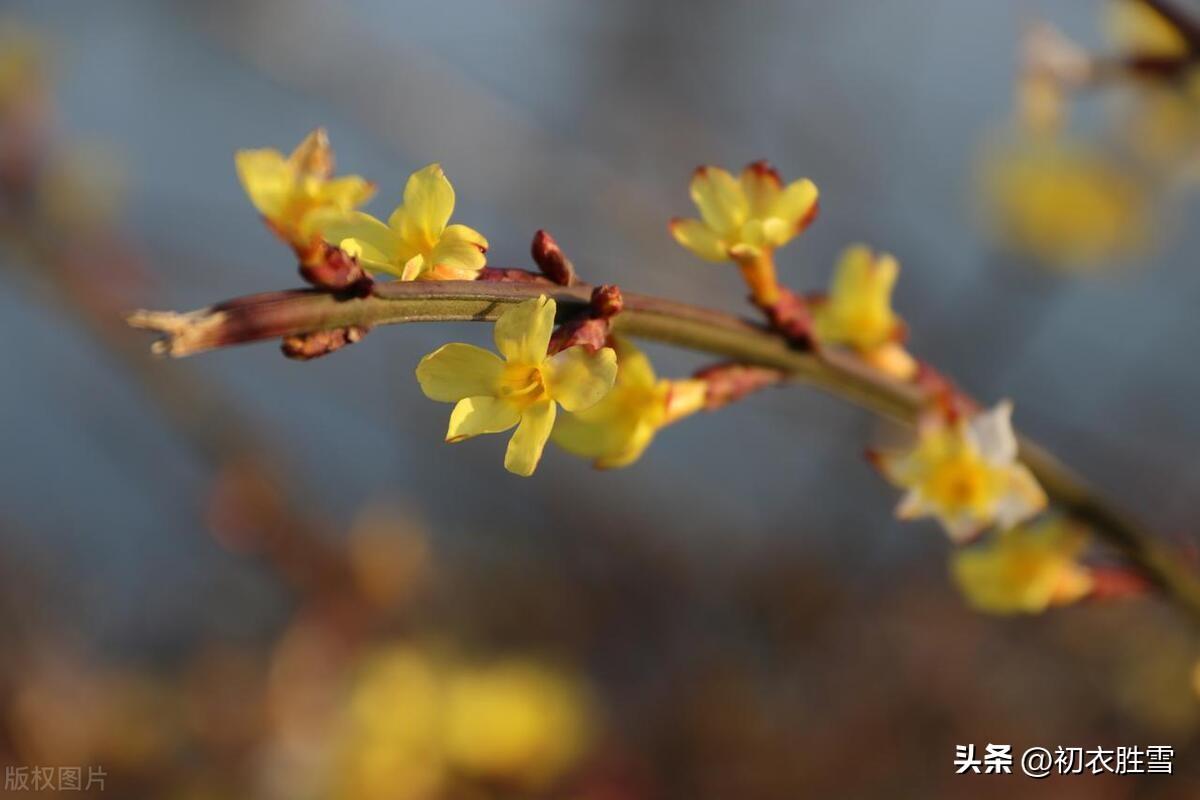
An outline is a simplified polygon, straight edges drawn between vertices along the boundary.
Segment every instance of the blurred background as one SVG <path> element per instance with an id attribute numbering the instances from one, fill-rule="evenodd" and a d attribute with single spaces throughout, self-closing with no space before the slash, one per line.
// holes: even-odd
<path id="1" fill-rule="evenodd" d="M 946 540 L 932 524 L 902 526 L 890 516 L 896 497 L 862 459 L 863 447 L 889 433 L 865 413 L 801 387 L 771 392 L 669 429 L 633 468 L 604 473 L 551 448 L 533 480 L 503 472 L 501 436 L 444 448 L 445 406 L 425 401 L 411 373 L 419 357 L 445 341 L 488 341 L 485 325 L 388 327 L 326 360 L 290 362 L 269 343 L 164 363 L 120 319 L 135 307 L 190 309 L 230 297 L 298 285 L 293 256 L 261 225 L 234 176 L 233 151 L 253 146 L 290 150 L 312 127 L 327 126 L 342 170 L 379 183 L 371 212 L 388 214 L 412 170 L 440 160 L 458 191 L 456 218 L 488 236 L 491 265 L 526 267 L 533 230 L 552 230 L 587 280 L 736 311 L 744 297 L 735 271 L 702 263 L 670 240 L 666 220 L 691 213 L 686 186 L 693 167 L 769 158 L 787 178 L 811 177 L 822 190 L 821 220 L 779 257 L 785 282 L 819 289 L 843 246 L 858 240 L 895 254 L 903 265 L 895 303 L 912 328 L 911 347 L 986 401 L 1017 399 L 1016 425 L 1046 443 L 1154 529 L 1193 546 L 1200 384 L 1191 350 L 1199 335 L 1196 206 L 1179 163 L 1141 160 L 1130 98 L 1099 92 L 1080 99 L 1068 135 L 1108 173 L 1068 179 L 1046 169 L 1012 188 L 994 176 L 1028 174 L 1014 108 L 1023 26 L 1047 19 L 1089 47 L 1102 48 L 1103 2 L 689 2 L 281 0 L 80 3 L 9 0 L 0 11 L 0 170 L 5 184 L 0 273 L 0 767 L 102 767 L 108 795 L 155 798 L 668 798 L 923 797 L 1186 798 L 1199 794 L 1195 640 L 1180 620 L 1151 598 L 1006 620 L 971 613 L 946 579 Z M 953 775 L 955 744 L 1174 746 L 1175 775 L 1028 778 Z M 683 376 L 701 364 L 692 354 L 650 349 L 660 375 Z M 1200 144 L 1200 109 L 1178 125 L 1187 156 Z M 1097 241 L 1090 223 L 1112 238 L 1112 248 L 1063 248 L 1063 235 Z M 1024 190 L 1040 192 L 1035 219 L 1014 222 Z M 1097 222 L 1082 211 L 1091 186 L 1107 192 Z"/>

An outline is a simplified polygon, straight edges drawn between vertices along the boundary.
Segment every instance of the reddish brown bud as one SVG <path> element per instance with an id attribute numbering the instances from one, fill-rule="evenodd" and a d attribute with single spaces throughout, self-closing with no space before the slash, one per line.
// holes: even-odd
<path id="1" fill-rule="evenodd" d="M 815 349 L 816 341 L 812 331 L 812 320 L 808 304 L 803 296 L 782 287 L 779 290 L 779 298 L 771 304 L 758 304 L 767 317 L 772 328 L 787 338 L 793 345 L 805 349 Z"/>
<path id="2" fill-rule="evenodd" d="M 1146 577 L 1130 568 L 1118 566 L 1099 566 L 1091 568 L 1092 589 L 1087 598 L 1093 600 L 1109 600 L 1145 594 L 1152 588 Z"/>
<path id="3" fill-rule="evenodd" d="M 334 292 L 347 292 L 362 296 L 369 294 L 373 280 L 359 264 L 357 259 L 338 247 L 321 241 L 308 250 L 300 253 L 300 274 L 309 283 L 318 288 Z"/>
<path id="4" fill-rule="evenodd" d="M 531 254 L 534 262 L 548 279 L 557 284 L 565 286 L 572 286 L 576 281 L 576 274 L 572 263 L 566 256 L 554 238 L 546 230 L 538 230 L 534 236 L 531 247 Z"/>
<path id="5" fill-rule="evenodd" d="M 705 381 L 707 385 L 705 408 L 710 411 L 718 409 L 737 401 L 761 389 L 780 383 L 785 377 L 785 373 L 779 370 L 736 363 L 721 363 L 703 369 L 694 374 L 693 378 Z"/>
<path id="6" fill-rule="evenodd" d="M 552 336 L 549 347 L 549 352 L 553 354 L 576 345 L 583 345 L 593 352 L 605 347 L 611 330 L 610 320 L 604 319 L 588 318 L 565 323 L 556 330 Z"/>
<path id="7" fill-rule="evenodd" d="M 304 361 L 322 357 L 359 341 L 369 332 L 369 328 L 364 326 L 350 326 L 346 327 L 287 336 L 282 340 L 281 349 L 286 358 Z"/>
<path id="8" fill-rule="evenodd" d="M 594 288 L 590 300 L 590 307 L 593 318 L 607 320 L 622 312 L 624 303 L 623 296 L 619 287 L 615 285 L 602 285 Z"/>

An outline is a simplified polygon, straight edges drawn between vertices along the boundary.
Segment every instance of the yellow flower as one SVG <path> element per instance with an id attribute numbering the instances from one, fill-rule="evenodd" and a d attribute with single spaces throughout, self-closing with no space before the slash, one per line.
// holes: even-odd
<path id="1" fill-rule="evenodd" d="M 236 153 L 235 162 L 239 178 L 252 203 L 281 238 L 298 248 L 310 248 L 316 235 L 313 223 L 315 219 L 314 212 L 333 211 L 344 213 L 368 201 L 375 192 L 374 185 L 356 174 L 333 179 L 334 157 L 326 132 L 317 128 L 309 134 L 288 157 L 273 149 L 240 150 Z"/>
<path id="2" fill-rule="evenodd" d="M 934 515 L 941 522 L 951 539 L 957 542 L 966 541 L 993 524 L 1004 530 L 1030 517 L 1046 506 L 1047 498 L 1033 474 L 1017 460 L 1017 442 L 1011 426 L 1012 404 L 1005 400 L 989 411 L 977 413 L 968 419 L 944 420 L 941 416 L 922 422 L 916 447 L 909 452 L 877 454 L 877 462 L 884 475 L 894 484 L 908 490 L 897 509 L 897 516 L 905 520 Z"/>
<path id="3" fill-rule="evenodd" d="M 1109 3 L 1105 21 L 1105 31 L 1109 39 L 1119 51 L 1128 54 L 1142 56 L 1173 57 L 1185 55 L 1188 51 L 1187 42 L 1175 26 L 1143 0 L 1114 0 Z"/>
<path id="4" fill-rule="evenodd" d="M 350 692 L 345 721 L 338 729 L 339 738 L 330 796 L 347 800 L 420 800 L 436 795 L 445 781 L 446 763 L 442 741 L 444 690 L 440 674 L 442 665 L 421 647 L 393 644 L 368 656 Z"/>
<path id="5" fill-rule="evenodd" d="M 1142 85 L 1123 108 L 1124 139 L 1135 153 L 1153 167 L 1158 168 L 1165 179 L 1193 182 L 1200 178 L 1200 100 L 1200 69 L 1193 68 L 1179 82 L 1167 85 Z"/>
<path id="6" fill-rule="evenodd" d="M 814 330 L 819 341 L 847 345 L 858 351 L 868 362 L 900 379 L 909 379 L 916 371 L 916 363 L 898 342 L 904 335 L 904 324 L 891 308 L 891 296 L 899 271 L 899 264 L 890 254 L 875 254 L 866 246 L 856 245 L 846 249 L 839 260 L 828 296 L 812 305 Z"/>
<path id="7" fill-rule="evenodd" d="M 1019 526 L 1002 532 L 985 543 L 957 550 L 951 560 L 951 570 L 956 583 L 970 605 L 978 610 L 996 614 L 1039 613 L 1052 606 L 1072 603 L 1087 595 L 1093 588 L 1091 571 L 1077 561 L 1087 544 L 1087 532 L 1079 526 L 1060 519 L 1052 518 L 1030 526 Z"/>
<path id="8" fill-rule="evenodd" d="M 599 402 L 612 388 L 618 370 L 614 350 L 606 347 L 593 353 L 581 344 L 549 357 L 547 353 L 556 311 L 555 301 L 544 296 L 508 308 L 496 322 L 494 339 L 503 359 L 481 348 L 459 343 L 447 344 L 422 359 L 415 372 L 425 396 L 438 401 L 455 403 L 445 440 L 455 443 L 480 434 L 502 432 L 517 426 L 506 451 L 505 468 L 524 477 L 533 474 L 554 424 L 558 404 L 571 413 L 587 409 Z"/>
<path id="9" fill-rule="evenodd" d="M 773 251 L 789 241 L 804 229 L 817 212 L 818 188 L 808 179 L 798 180 L 784 187 L 778 173 L 764 161 L 749 164 L 737 179 L 724 169 L 709 166 L 699 167 L 690 183 L 690 194 L 701 215 L 701 219 L 673 219 L 669 226 L 676 241 L 703 259 L 714 262 L 732 260 L 740 266 L 757 299 L 764 304 L 771 304 L 779 297 L 774 274 Z"/>
<path id="10" fill-rule="evenodd" d="M 618 361 L 618 370 L 614 387 L 600 402 L 588 409 L 564 415 L 558 419 L 553 432 L 553 441 L 568 452 L 593 460 L 595 467 L 603 469 L 625 467 L 639 458 L 662 427 L 703 408 L 707 388 L 705 382 L 697 380 L 670 381 L 658 379 L 648 358 L 628 340 L 613 339 Z"/>
<path id="11" fill-rule="evenodd" d="M 402 204 L 393 211 L 386 224 L 370 215 L 362 212 L 323 215 L 317 226 L 324 237 L 357 257 L 362 265 L 371 270 L 393 274 L 406 281 L 420 279 L 444 280 L 475 279 L 486 262 L 487 240 L 472 228 L 459 224 L 448 224 L 455 206 L 455 193 L 441 166 L 435 162 L 412 174 L 406 183 Z"/>
<path id="12" fill-rule="evenodd" d="M 590 732 L 591 711 L 585 690 L 569 675 L 533 661 L 513 659 L 479 667 L 463 668 L 447 678 L 444 739 L 447 758 L 454 767 L 472 777 L 495 780 L 529 789 L 544 787 L 572 766 L 585 748 Z"/>
<path id="13" fill-rule="evenodd" d="M 0 116 L 6 117 L 11 110 L 23 102 L 39 95 L 46 87 L 50 63 L 50 46 L 39 33 L 26 27 L 13 18 L 0 19 Z"/>
<path id="14" fill-rule="evenodd" d="M 1149 197 L 1141 181 L 1109 155 L 1084 145 L 1039 140 L 1010 142 L 988 148 L 983 155 L 980 186 L 989 223 L 998 239 L 1004 244 L 1052 266 L 1067 268 L 1088 266 L 1135 253 L 1150 239 L 1152 217 Z"/>

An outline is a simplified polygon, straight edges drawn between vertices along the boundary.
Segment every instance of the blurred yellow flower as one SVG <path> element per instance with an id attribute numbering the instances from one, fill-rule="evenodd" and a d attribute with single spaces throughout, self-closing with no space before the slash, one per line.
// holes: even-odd
<path id="1" fill-rule="evenodd" d="M 804 229 L 817 212 L 818 188 L 806 178 L 784 186 L 778 172 L 764 161 L 748 164 L 738 179 L 720 167 L 704 166 L 696 170 L 690 185 L 690 195 L 701 215 L 701 219 L 673 219 L 670 224 L 671 233 L 679 243 L 703 259 L 714 262 L 731 260 L 738 264 L 760 303 L 769 304 L 778 299 L 772 255 L 775 249 L 785 244 Z"/>
<path id="2" fill-rule="evenodd" d="M 420 646 L 395 645 L 372 654 L 366 661 L 351 689 L 346 716 L 339 738 L 336 767 L 332 772 L 331 797 L 347 800 L 424 800 L 435 795 L 445 780 L 446 764 L 442 743 L 444 692 L 440 676 L 442 665 Z"/>
<path id="3" fill-rule="evenodd" d="M 608 347 L 592 352 L 580 344 L 549 357 L 547 352 L 556 314 L 556 302 L 543 296 L 508 308 L 496 322 L 494 339 L 503 359 L 490 352 L 468 344 L 450 343 L 423 358 L 415 372 L 425 396 L 438 401 L 455 403 L 446 437 L 448 442 L 458 442 L 480 434 L 504 432 L 517 425 L 506 452 L 505 469 L 526 477 L 534 472 L 555 422 L 557 404 L 572 413 L 592 407 L 612 389 L 617 372 L 616 354 Z"/>
<path id="4" fill-rule="evenodd" d="M 355 211 L 342 214 L 324 213 L 316 224 L 324 238 L 357 257 L 363 266 L 373 271 L 390 273 L 404 280 L 474 280 L 486 262 L 487 240 L 477 231 L 462 224 L 448 224 L 455 207 L 455 193 L 441 166 L 435 162 L 412 174 L 406 183 L 402 204 L 393 211 L 386 224 L 367 213 Z"/>
<path id="5" fill-rule="evenodd" d="M 905 452 L 876 454 L 876 460 L 883 474 L 894 484 L 908 490 L 897 509 L 897 516 L 903 520 L 929 516 L 936 516 L 952 540 L 959 542 L 967 541 L 991 524 L 1005 530 L 1030 517 L 1046 506 L 1046 495 L 1031 472 L 1017 460 L 1017 442 L 1011 426 L 1012 403 L 1004 400 L 991 410 L 979 412 L 969 418 L 948 421 L 939 415 L 922 421 L 915 449 Z"/>
<path id="6" fill-rule="evenodd" d="M 1188 50 L 1187 42 L 1177 28 L 1147 3 L 1142 0 L 1109 0 L 1104 20 L 1105 33 L 1116 49 L 1129 55 L 1171 57 L 1185 55 Z"/>
<path id="7" fill-rule="evenodd" d="M 40 34 L 12 18 L 0 19 L 0 116 L 4 116 L 12 105 L 19 102 L 31 94 L 35 94 L 44 88 L 49 65 L 49 44 Z"/>
<path id="8" fill-rule="evenodd" d="M 533 661 L 513 659 L 484 666 L 460 669 L 447 678 L 444 731 L 447 760 L 460 772 L 475 777 L 533 789 L 543 788 L 575 763 L 587 745 L 592 725 L 589 699 L 583 687 L 567 674 Z"/>
<path id="9" fill-rule="evenodd" d="M 987 221 L 1001 243 L 1052 266 L 1063 268 L 1092 266 L 1118 257 L 1131 255 L 1148 242 L 1151 231 L 1150 199 L 1140 179 L 1109 155 L 1085 145 L 1039 139 L 994 145 L 986 149 L 981 162 L 980 187 Z"/>
<path id="10" fill-rule="evenodd" d="M 1077 561 L 1087 545 L 1087 533 L 1082 527 L 1060 518 L 1050 518 L 1033 525 L 1015 527 L 1001 532 L 986 542 L 957 550 L 951 558 L 951 571 L 956 583 L 970 605 L 981 611 L 997 614 L 1039 613 L 1050 607 L 1075 602 L 1091 592 L 1093 582 L 1090 570 Z"/>
<path id="11" fill-rule="evenodd" d="M 566 414 L 559 418 L 553 431 L 553 441 L 568 452 L 593 460 L 595 467 L 603 469 L 624 467 L 636 461 L 650 444 L 659 429 L 704 407 L 708 384 L 699 380 L 658 380 L 648 358 L 628 340 L 613 339 L 618 366 L 614 387 L 600 402 L 588 409 Z"/>
<path id="12" fill-rule="evenodd" d="M 889 254 L 872 252 L 867 246 L 855 245 L 846 249 L 838 262 L 828 296 L 811 304 L 814 328 L 818 341 L 850 346 L 876 367 L 902 380 L 911 378 L 917 370 L 916 362 L 899 343 L 904 334 L 904 324 L 891 308 L 891 296 L 899 271 L 898 261 Z"/>
<path id="13" fill-rule="evenodd" d="M 1168 180 L 1193 182 L 1200 179 L 1200 69 L 1194 69 L 1178 82 L 1170 84 L 1143 85 L 1127 99 L 1127 103 L 1121 107 L 1125 141 L 1136 155 L 1158 170 Z"/>
<path id="14" fill-rule="evenodd" d="M 234 157 L 240 181 L 254 206 L 278 235 L 298 249 L 312 246 L 317 233 L 313 225 L 315 212 L 331 210 L 344 213 L 368 201 L 375 192 L 374 185 L 356 174 L 333 179 L 334 157 L 326 132 L 319 128 L 310 133 L 288 157 L 273 149 L 239 150 Z"/>

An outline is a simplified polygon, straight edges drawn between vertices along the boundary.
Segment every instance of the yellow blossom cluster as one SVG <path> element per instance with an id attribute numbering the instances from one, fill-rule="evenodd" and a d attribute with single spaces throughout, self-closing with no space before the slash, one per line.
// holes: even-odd
<path id="1" fill-rule="evenodd" d="M 487 240 L 475 230 L 462 224 L 448 224 L 455 207 L 455 192 L 440 165 L 432 163 L 408 177 L 402 201 L 385 222 L 357 209 L 373 197 L 375 186 L 358 175 L 333 177 L 334 157 L 327 135 L 319 128 L 308 135 L 289 156 L 272 149 L 244 150 L 236 154 L 237 171 L 245 191 L 270 228 L 300 253 L 308 253 L 323 241 L 342 248 L 368 270 L 390 274 L 402 280 L 430 279 L 437 280 L 474 279 L 486 262 Z"/>
<path id="2" fill-rule="evenodd" d="M 594 715 L 587 689 L 572 673 L 529 658 L 514 658 L 479 664 L 463 662 L 429 645 L 397 644 L 381 648 L 368 658 L 351 684 L 345 717 L 340 725 L 329 797 L 359 800 L 416 800 L 443 795 L 456 778 L 530 793 L 544 790 L 576 763 L 593 735 Z"/>
<path id="3" fill-rule="evenodd" d="M 504 458 L 506 470 L 524 477 L 534 473 L 549 441 L 601 468 L 625 467 L 639 459 L 661 428 L 719 401 L 736 383 L 713 389 L 714 373 L 703 371 L 687 381 L 658 379 L 648 358 L 629 341 L 609 332 L 589 337 L 555 336 L 557 303 L 546 294 L 508 306 L 495 320 L 494 341 L 499 354 L 465 343 L 449 343 L 422 358 L 415 371 L 422 392 L 431 399 L 453 404 L 445 439 L 453 444 L 482 434 L 512 432 Z M 1053 521 L 1031 528 L 1022 525 L 1045 508 L 1048 499 L 1035 477 L 1020 461 L 1008 401 L 986 411 L 964 411 L 970 404 L 948 402 L 922 417 L 915 446 L 907 451 L 877 453 L 876 463 L 888 480 L 907 491 L 896 510 L 901 519 L 935 516 L 956 544 L 977 543 L 954 557 L 954 575 L 974 606 L 999 612 L 1034 611 L 1082 597 L 1090 588 L 1090 573 L 1075 561 L 1084 541 L 1076 530 Z M 817 210 L 817 189 L 807 178 L 786 185 L 766 162 L 754 162 L 737 177 L 719 167 L 702 167 L 694 174 L 689 190 L 701 218 L 672 220 L 670 230 L 677 242 L 707 261 L 734 261 L 741 269 L 755 300 L 775 326 L 789 315 L 818 347 L 841 346 L 893 379 L 920 384 L 918 364 L 903 346 L 906 327 L 891 305 L 900 265 L 892 255 L 854 244 L 841 253 L 827 294 L 801 298 L 778 285 L 773 254 L 809 224 Z M 357 176 L 332 178 L 332 154 L 323 132 L 315 131 L 289 157 L 270 150 L 240 152 L 237 165 L 247 192 L 273 229 L 301 251 L 319 241 L 342 250 L 370 271 L 392 274 L 403 281 L 476 279 L 485 262 L 486 240 L 469 227 L 450 223 L 456 196 L 440 165 L 428 166 L 409 177 L 402 202 L 385 223 L 357 209 L 371 194 L 372 186 Z M 1040 184 L 1045 168 L 1018 169 L 1011 164 L 1001 173 L 998 197 L 1020 194 L 1035 211 L 1017 235 L 1048 253 L 1056 247 L 1063 258 L 1079 256 L 1078 247 L 1109 249 L 1118 221 L 1128 224 L 1132 208 L 1099 200 L 1092 184 L 1097 179 L 1094 164 Z M 433 680 L 410 659 L 397 657 L 394 668 L 420 686 Z M 1067 205 L 1074 217 L 1050 222 L 1057 205 Z M 467 681 L 463 690 L 470 697 L 487 681 Z M 993 527 L 997 536 L 979 545 L 980 534 Z"/>

